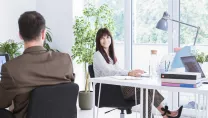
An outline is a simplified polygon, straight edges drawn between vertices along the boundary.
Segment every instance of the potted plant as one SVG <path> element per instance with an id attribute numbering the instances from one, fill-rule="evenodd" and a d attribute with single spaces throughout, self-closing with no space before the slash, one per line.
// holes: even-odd
<path id="1" fill-rule="evenodd" d="M 51 37 L 52 34 L 50 30 L 50 28 L 46 27 L 46 39 L 44 43 L 44 47 L 48 50 L 60 52 L 56 49 L 52 49 L 48 43 L 51 43 L 52 41 L 52 35 Z"/>
<path id="2" fill-rule="evenodd" d="M 76 17 L 74 26 L 73 27 L 75 39 L 75 43 L 73 47 L 72 48 L 72 52 L 73 54 L 72 59 L 76 59 L 76 61 L 79 65 L 80 63 L 84 64 L 85 76 L 85 90 L 79 92 L 79 105 L 82 110 L 90 110 L 92 107 L 92 92 L 90 91 L 89 80 L 89 74 L 87 69 L 88 65 L 89 65 L 93 63 L 93 55 L 95 51 L 95 42 L 96 34 L 99 28 L 104 27 L 106 27 L 112 31 L 114 30 L 114 21 L 112 15 L 112 11 L 108 6 L 104 4 L 98 8 L 92 5 L 90 5 L 86 8 L 83 11 L 83 16 L 79 17 Z"/>
<path id="3" fill-rule="evenodd" d="M 207 55 L 203 52 L 196 51 L 196 54 L 195 54 L 197 62 L 201 64 L 203 64 L 203 63 L 208 61 L 208 55 Z"/>
<path id="4" fill-rule="evenodd" d="M 21 42 L 15 42 L 14 40 L 10 39 L 5 42 L 3 43 L 0 43 L 0 53 L 5 53 L 9 54 L 10 59 L 12 59 L 20 55 L 21 55 L 20 49 L 24 46 L 23 45 Z M 44 43 L 44 47 L 48 50 L 56 51 L 60 52 L 56 49 L 52 49 L 49 45 L 48 42 L 52 42 L 52 35 L 51 37 L 52 33 L 50 32 L 50 28 L 47 27 L 46 30 L 47 28 L 46 35 L 46 41 Z"/>
<path id="5" fill-rule="evenodd" d="M 208 71 L 208 55 L 203 52 L 196 51 L 196 56 L 195 54 L 197 62 L 199 63 L 203 71 L 206 72 Z M 205 74 L 206 74 L 206 73 L 205 72 Z"/>
<path id="6" fill-rule="evenodd" d="M 0 43 L 0 52 L 3 53 L 7 53 L 9 55 L 10 59 L 12 59 L 20 55 L 21 55 L 20 50 L 22 47 L 23 46 L 21 42 L 15 42 L 14 40 L 10 39 L 5 42 L 3 43 Z"/>

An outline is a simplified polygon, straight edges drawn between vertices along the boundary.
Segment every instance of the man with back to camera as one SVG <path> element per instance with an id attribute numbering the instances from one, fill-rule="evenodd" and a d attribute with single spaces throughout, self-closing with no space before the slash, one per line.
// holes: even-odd
<path id="1" fill-rule="evenodd" d="M 71 59 L 69 55 L 64 53 L 47 51 L 43 46 L 46 34 L 46 29 L 45 20 L 43 16 L 39 13 L 35 11 L 30 11 L 23 13 L 20 17 L 18 21 L 20 38 L 24 40 L 24 47 L 25 49 L 22 55 L 18 57 L 13 59 L 2 65 L 1 75 L 2 74 L 0 85 L 0 106 L 1 110 L 10 106 L 13 102 L 14 106 L 13 113 L 16 118 L 26 118 L 28 105 L 29 101 L 29 93 L 35 88 L 39 86 L 46 85 L 51 85 L 70 82 L 74 81 L 73 67 Z"/>

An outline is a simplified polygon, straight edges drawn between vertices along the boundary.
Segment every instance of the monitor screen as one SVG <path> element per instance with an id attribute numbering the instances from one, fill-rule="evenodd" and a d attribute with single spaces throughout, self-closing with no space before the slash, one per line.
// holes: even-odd
<path id="1" fill-rule="evenodd" d="M 8 54 L 0 54 L 0 73 L 1 71 L 2 65 L 8 61 L 9 59 L 9 58 Z"/>
<path id="2" fill-rule="evenodd" d="M 201 67 L 197 61 L 195 56 L 188 56 L 186 57 L 181 57 L 181 59 L 185 67 L 186 71 L 191 72 L 200 72 L 201 73 L 201 77 L 204 78 L 205 76 L 201 68 Z"/>

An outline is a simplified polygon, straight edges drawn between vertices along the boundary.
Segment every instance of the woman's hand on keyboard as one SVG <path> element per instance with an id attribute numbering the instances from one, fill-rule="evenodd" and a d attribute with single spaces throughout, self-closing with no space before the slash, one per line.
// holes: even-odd
<path id="1" fill-rule="evenodd" d="M 140 69 L 136 69 L 135 71 L 141 74 L 145 73 L 145 71 Z"/>
<path id="2" fill-rule="evenodd" d="M 135 69 L 137 70 L 133 70 L 128 73 L 128 76 L 140 77 L 142 73 L 143 75 L 144 71 L 139 69 Z"/>

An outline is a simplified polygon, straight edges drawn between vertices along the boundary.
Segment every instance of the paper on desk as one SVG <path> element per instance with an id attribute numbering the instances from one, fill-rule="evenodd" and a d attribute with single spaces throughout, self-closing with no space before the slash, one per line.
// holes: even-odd
<path id="1" fill-rule="evenodd" d="M 138 77 L 126 76 L 111 76 L 111 78 L 119 80 L 141 80 L 143 78 Z"/>

